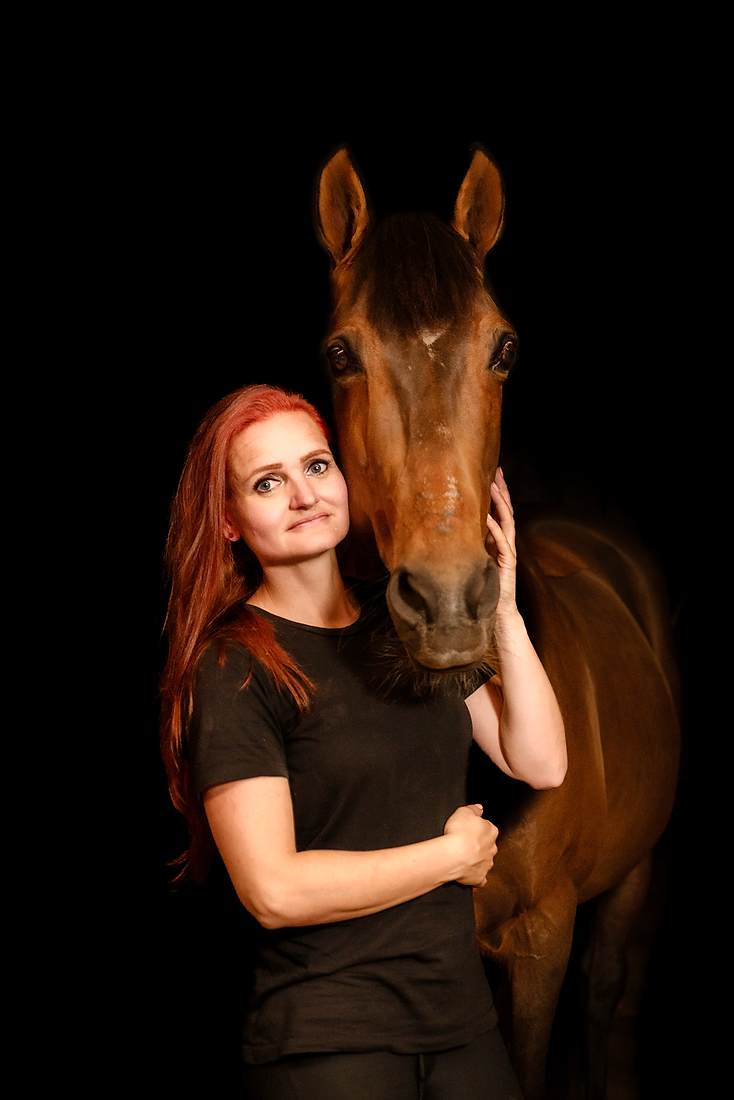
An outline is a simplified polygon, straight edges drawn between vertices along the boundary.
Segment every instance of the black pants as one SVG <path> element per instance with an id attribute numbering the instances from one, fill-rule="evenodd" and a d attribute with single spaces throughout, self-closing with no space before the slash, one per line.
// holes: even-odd
<path id="1" fill-rule="evenodd" d="M 498 1030 L 494 1027 L 465 1046 L 423 1055 L 395 1054 L 387 1052 L 306 1054 L 289 1056 L 273 1063 L 244 1067 L 248 1100 L 522 1100 L 521 1093 Z"/>

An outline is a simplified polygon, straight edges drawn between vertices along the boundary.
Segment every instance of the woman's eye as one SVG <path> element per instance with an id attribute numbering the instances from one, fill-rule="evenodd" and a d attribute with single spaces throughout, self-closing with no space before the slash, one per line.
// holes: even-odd
<path id="1" fill-rule="evenodd" d="M 310 464 L 309 471 L 314 474 L 321 474 L 327 471 L 329 464 L 326 460 L 317 460 Z"/>
<path id="2" fill-rule="evenodd" d="M 269 478 L 265 478 L 255 484 L 254 488 L 256 492 L 264 494 L 270 492 L 277 483 L 274 479 Z"/>

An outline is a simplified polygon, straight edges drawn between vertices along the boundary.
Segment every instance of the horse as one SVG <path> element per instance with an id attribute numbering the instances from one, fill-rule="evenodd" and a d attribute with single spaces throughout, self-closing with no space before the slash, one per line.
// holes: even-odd
<path id="1" fill-rule="evenodd" d="M 376 220 L 352 156 L 343 146 L 325 163 L 317 180 L 315 220 L 318 233 L 333 262 L 333 310 L 324 347 L 333 377 L 334 414 L 341 462 L 349 486 L 352 530 L 364 546 L 375 546 L 390 575 L 386 596 L 394 626 L 414 665 L 435 675 L 477 669 L 490 649 L 498 594 L 497 566 L 484 547 L 490 488 L 498 464 L 503 383 L 517 358 L 518 334 L 496 301 L 484 271 L 485 257 L 500 236 L 506 203 L 501 173 L 488 151 L 477 144 L 457 197 L 451 226 L 430 214 L 402 214 Z M 545 1096 L 545 1063 L 553 1019 L 570 952 L 577 905 L 597 898 L 594 928 L 587 959 L 588 1098 L 604 1100 L 608 1028 L 625 985 L 624 943 L 647 892 L 652 850 L 670 816 L 676 787 L 679 753 L 677 680 L 664 587 L 650 556 L 632 540 L 599 523 L 542 511 L 517 528 L 518 601 L 563 713 L 568 746 L 568 774 L 559 789 L 524 791 L 501 825 L 499 849 L 486 885 L 474 891 L 479 950 L 500 975 L 496 998 L 503 1033 L 526 1100 Z"/>

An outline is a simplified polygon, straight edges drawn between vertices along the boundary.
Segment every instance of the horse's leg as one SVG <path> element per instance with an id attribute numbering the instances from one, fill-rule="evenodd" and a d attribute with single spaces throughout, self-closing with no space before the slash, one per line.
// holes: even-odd
<path id="1" fill-rule="evenodd" d="M 571 948 L 577 899 L 576 890 L 572 882 L 563 880 L 533 906 L 509 921 L 485 943 L 485 953 L 495 960 L 501 972 L 501 985 L 498 994 L 498 1009 L 510 1056 L 526 1100 L 542 1100 L 545 1096 L 545 1068 L 552 1023 Z"/>
<path id="2" fill-rule="evenodd" d="M 650 879 L 651 859 L 649 854 L 616 886 L 597 899 L 591 941 L 582 964 L 588 979 L 586 1010 L 587 1044 L 587 1100 L 605 1100 L 609 1036 L 614 1012 L 624 992 L 627 974 L 625 948 L 633 924 L 645 900 Z"/>

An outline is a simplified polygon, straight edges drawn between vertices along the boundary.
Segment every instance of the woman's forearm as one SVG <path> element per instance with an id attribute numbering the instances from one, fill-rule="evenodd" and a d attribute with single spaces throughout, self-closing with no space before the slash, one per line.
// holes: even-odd
<path id="1" fill-rule="evenodd" d="M 327 923 L 349 919 L 374 913 L 412 899 L 456 878 L 462 871 L 459 846 L 452 838 L 442 836 L 427 841 L 399 848 L 363 852 L 320 850 L 294 852 L 263 878 L 256 893 L 245 891 L 246 898 L 258 908 L 254 915 L 267 928 Z"/>
<path id="2" fill-rule="evenodd" d="M 471 715 L 474 739 L 500 769 L 538 789 L 558 787 L 564 779 L 567 763 L 564 723 L 551 685 L 529 638 L 523 620 L 515 608 L 498 614 L 495 637 L 500 664 L 500 674 L 466 700 Z"/>
<path id="3" fill-rule="evenodd" d="M 267 928 L 327 923 L 367 915 L 415 898 L 453 879 L 471 886 L 483 884 L 496 852 L 496 827 L 481 817 L 481 807 L 460 807 L 447 821 L 443 835 L 419 843 L 376 851 L 296 850 L 292 808 L 288 780 L 278 777 L 260 777 L 217 785 L 205 793 L 205 808 L 213 835 L 236 890 L 245 907 Z"/>
<path id="4" fill-rule="evenodd" d="M 523 619 L 516 610 L 506 615 L 498 615 L 495 638 L 501 665 L 502 707 L 499 722 L 499 740 L 502 753 L 513 774 L 536 788 L 559 786 L 566 774 L 567 760 L 564 724 L 552 686 L 528 635 Z"/>

